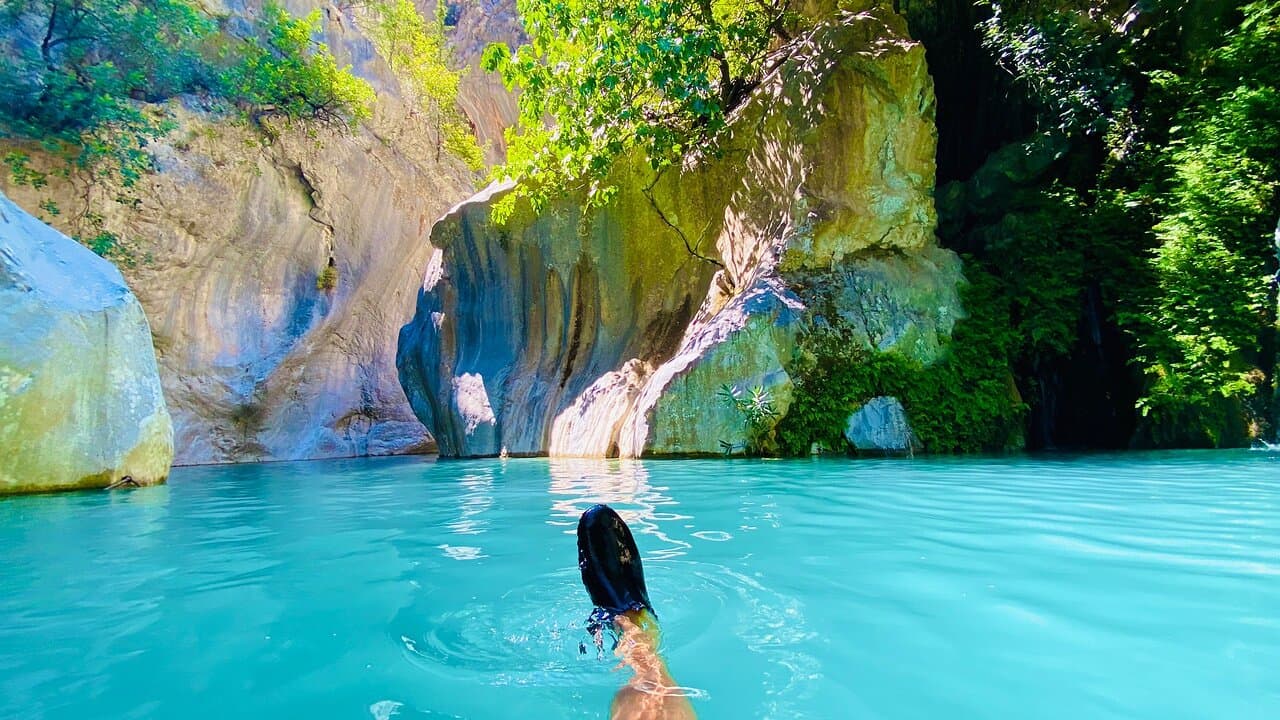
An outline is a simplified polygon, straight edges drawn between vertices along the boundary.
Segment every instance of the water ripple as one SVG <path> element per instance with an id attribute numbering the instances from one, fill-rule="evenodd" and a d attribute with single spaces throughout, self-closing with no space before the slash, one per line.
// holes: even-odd
<path id="1" fill-rule="evenodd" d="M 672 674 L 692 695 L 700 718 L 966 717 L 1270 719 L 1280 711 L 1280 455 L 1226 452 L 891 461 L 430 461 L 407 459 L 177 469 L 169 486 L 116 494 L 88 493 L 0 500 L 0 717 L 81 718 L 222 717 L 407 718 L 607 717 L 611 696 L 628 678 L 608 649 L 597 651 L 584 627 L 590 606 L 574 564 L 577 514 L 596 501 L 615 505 L 636 531 Z"/>

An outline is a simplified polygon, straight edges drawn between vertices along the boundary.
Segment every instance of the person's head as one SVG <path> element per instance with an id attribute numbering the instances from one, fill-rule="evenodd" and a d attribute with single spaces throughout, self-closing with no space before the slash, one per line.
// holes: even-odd
<path id="1" fill-rule="evenodd" d="M 597 504 L 583 513 L 579 521 L 577 531 L 579 565 L 583 583 L 596 607 L 612 616 L 635 610 L 653 610 L 647 593 L 640 554 L 628 526 L 614 510 L 606 505 Z"/>

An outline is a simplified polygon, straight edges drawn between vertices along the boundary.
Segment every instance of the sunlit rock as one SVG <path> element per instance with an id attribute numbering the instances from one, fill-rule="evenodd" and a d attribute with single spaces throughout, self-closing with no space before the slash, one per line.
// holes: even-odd
<path id="1" fill-rule="evenodd" d="M 619 420 L 595 406 L 602 402 L 624 414 L 629 404 L 595 384 L 608 374 L 647 375 L 639 366 L 623 371 L 628 360 L 658 357 L 674 348 L 705 291 L 713 266 L 691 256 L 639 192 L 626 193 L 610 206 L 585 215 L 575 205 L 538 216 L 521 210 L 501 229 L 490 222 L 490 202 L 507 189 L 498 184 L 454 209 L 436 224 L 430 240 L 440 254 L 430 259 L 416 319 L 401 331 L 398 364 L 407 397 L 436 439 L 442 454 L 463 456 L 547 453 L 557 417 L 575 407 L 559 427 L 583 433 L 564 438 L 566 454 L 605 455 L 616 442 L 616 433 L 596 433 L 596 423 L 618 424 Z M 680 184 L 686 179 L 672 174 L 655 187 L 655 196 L 673 213 L 705 225 L 719 201 L 704 186 Z M 492 427 L 471 422 L 456 394 L 457 378 L 469 375 L 479 377 L 494 418 Z M 643 187 L 653 179 L 647 168 L 622 168 L 631 187 Z M 624 378 L 617 383 L 616 391 L 632 395 L 636 388 Z M 467 394 L 478 396 L 481 390 L 470 384 Z"/>
<path id="2" fill-rule="evenodd" d="M 743 412 L 722 394 L 761 392 L 776 415 L 785 414 L 794 392 L 789 367 L 799 338 L 818 324 L 840 322 L 867 348 L 901 352 L 927 364 L 936 359 L 961 310 L 958 299 L 959 259 L 934 242 L 934 98 L 922 47 L 907 37 L 903 21 L 886 8 L 859 13 L 836 12 L 795 42 L 732 118 L 723 154 L 690 161 L 655 178 L 647 168 L 625 165 L 612 174 L 620 193 L 606 208 L 583 213 L 581 198 L 565 198 L 538 215 L 520 207 L 505 227 L 492 224 L 488 209 L 504 188 L 494 187 L 453 209 L 431 231 L 440 255 L 430 263 L 415 319 L 402 330 L 397 358 L 402 384 L 416 413 L 436 435 L 442 454 L 485 455 L 499 452 L 639 456 L 742 452 L 752 441 Z M 493 434 L 480 425 L 471 431 L 458 410 L 454 379 L 473 372 L 482 378 L 493 415 Z"/>
<path id="3" fill-rule="evenodd" d="M 146 316 L 115 266 L 24 212 L 0 194 L 0 354 L 0 494 L 107 486 L 127 478 L 139 486 L 164 482 L 173 456 L 173 429 L 161 389 Z"/>
<path id="4" fill-rule="evenodd" d="M 470 68 L 462 77 L 459 90 L 459 105 L 471 123 L 490 163 L 500 163 L 506 158 L 505 130 L 515 124 L 518 113 L 515 93 L 506 88 L 499 74 L 482 71 L 478 61 L 489 43 L 504 42 L 513 48 L 526 41 L 524 30 L 515 6 L 515 0 L 453 0 L 447 4 L 452 29 L 448 34 L 449 44 L 458 62 Z"/>

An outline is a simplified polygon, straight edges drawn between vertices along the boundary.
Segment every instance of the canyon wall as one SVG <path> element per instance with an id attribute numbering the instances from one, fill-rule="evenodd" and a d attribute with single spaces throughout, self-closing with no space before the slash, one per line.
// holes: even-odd
<path id="1" fill-rule="evenodd" d="M 165 141 L 151 146 L 156 168 L 132 192 L 136 208 L 113 202 L 110 189 L 84 196 L 80 184 L 55 182 L 48 188 L 4 187 L 13 199 L 33 213 L 50 196 L 64 212 L 48 220 L 65 229 L 79 212 L 101 214 L 103 227 L 131 244 L 131 257 L 118 262 L 150 318 L 164 390 L 173 416 L 178 464 L 314 458 L 430 451 L 434 442 L 407 405 L 394 370 L 395 332 L 410 314 L 431 249 L 428 239 L 430 225 L 448 208 L 474 191 L 477 175 L 439 149 L 434 124 L 415 106 L 361 29 L 359 8 L 314 0 L 290 0 L 282 4 L 297 16 L 321 9 L 324 39 L 340 63 L 371 83 L 379 95 L 373 118 L 357 129 L 292 126 L 266 119 L 262 128 L 187 96 L 168 105 L 180 125 Z M 459 103 L 483 113 L 474 125 L 499 138 L 509 100 L 486 95 L 505 91 L 471 79 Z M 207 11 L 230 13 L 236 23 L 261 12 L 261 1 L 205 3 Z M 485 30 L 473 16 L 464 28 L 471 48 Z M 337 277 L 331 289 L 318 280 L 330 265 Z"/>

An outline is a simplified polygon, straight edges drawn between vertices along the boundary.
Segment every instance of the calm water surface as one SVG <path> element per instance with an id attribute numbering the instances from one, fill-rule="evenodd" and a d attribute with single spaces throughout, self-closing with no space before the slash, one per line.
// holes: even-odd
<path id="1" fill-rule="evenodd" d="M 597 500 L 613 503 L 636 529 L 672 672 L 700 695 L 694 704 L 703 720 L 718 718 L 1280 718 L 1280 453 L 1223 452 L 988 460 L 647 462 L 369 460 L 178 469 L 167 488 L 0 499 L 0 718 L 401 718 L 602 718 L 625 675 L 588 643 L 582 626 L 590 608 L 577 574 L 573 530 L 578 513 Z"/>

